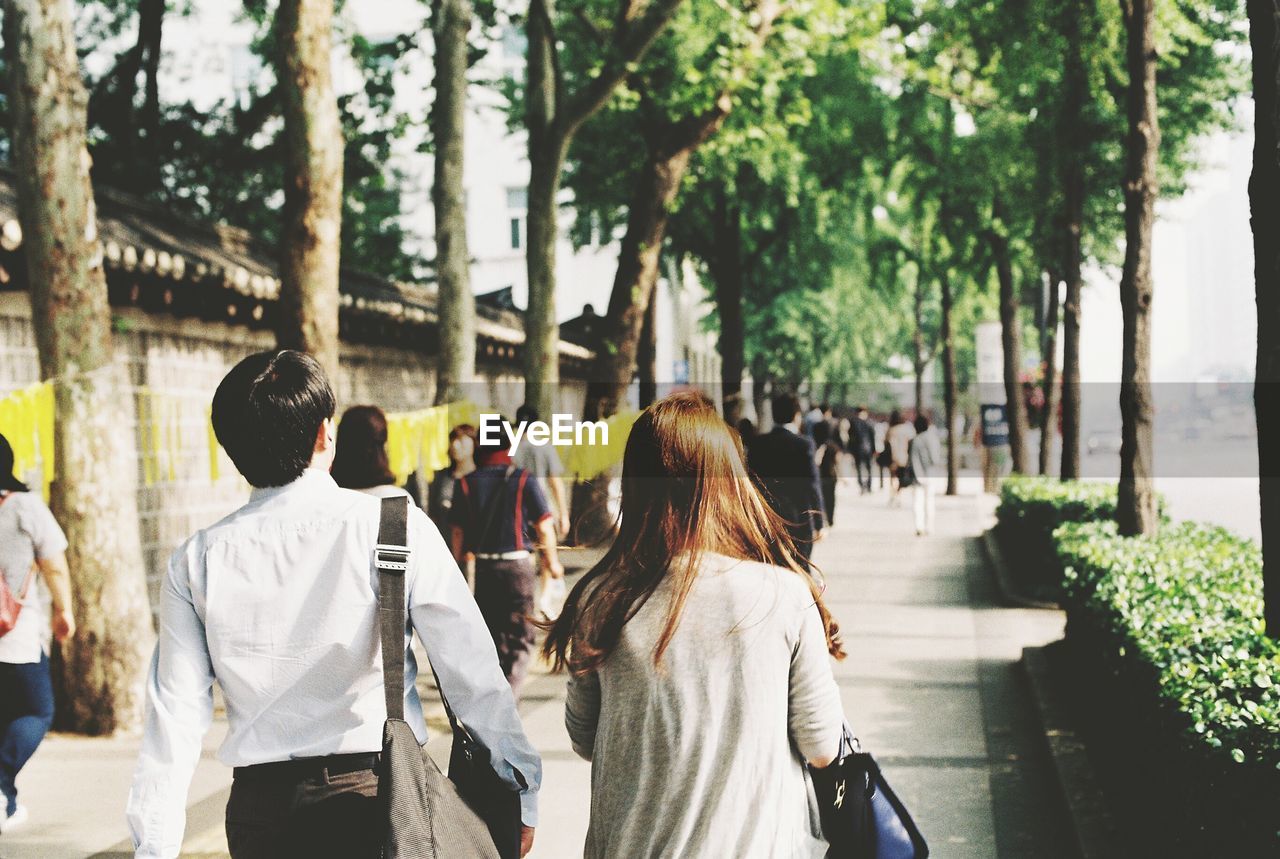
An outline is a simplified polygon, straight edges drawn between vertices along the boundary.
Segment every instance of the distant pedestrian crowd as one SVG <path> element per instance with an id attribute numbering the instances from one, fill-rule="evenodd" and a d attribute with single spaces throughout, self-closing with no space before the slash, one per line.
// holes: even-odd
<path id="1" fill-rule="evenodd" d="M 229 372 L 212 400 L 216 438 L 253 489 L 246 505 L 176 549 L 160 587 L 159 642 L 146 682 L 147 722 L 127 811 L 138 857 L 176 857 L 182 844 L 187 791 L 213 711 L 213 683 L 221 686 L 229 726 L 218 757 L 235 771 L 225 822 L 232 857 L 379 856 L 385 836 L 383 721 L 401 710 L 419 745 L 427 740 L 411 638 L 417 633 L 447 707 L 492 771 L 494 785 L 518 798 L 517 837 L 493 855 L 524 855 L 532 844 L 543 768 L 515 709 L 543 627 L 542 656 L 570 674 L 565 721 L 574 750 L 593 764 L 586 857 L 825 856 L 829 847 L 814 817 L 810 776 L 838 758 L 846 722 L 829 657 L 844 658 L 838 625 L 826 607 L 811 552 L 834 521 L 839 482 L 854 479 L 864 495 L 887 485 L 894 506 L 904 488 L 914 491 L 916 533 L 930 532 L 941 448 L 927 417 L 874 419 L 866 409 L 803 408 L 791 393 L 772 400 L 772 428 L 759 434 L 748 420 L 730 428 L 707 397 L 694 391 L 676 392 L 646 409 L 630 430 L 621 469 L 621 511 L 610 547 L 567 593 L 559 549 L 572 524 L 563 472 L 554 446 L 523 445 L 513 457 L 506 434 L 463 423 L 449 430 L 449 465 L 431 475 L 424 496 L 416 479 L 399 486 L 387 462 L 387 416 L 373 404 L 349 407 L 335 424 L 335 394 L 319 365 L 306 354 L 285 350 L 253 354 Z M 12 452 L 0 441 L 0 573 L 22 609 L 16 626 L 0 635 L 0 832 L 24 822 L 14 780 L 51 723 L 48 631 L 61 639 L 74 633 L 64 536 L 43 504 L 12 476 Z M 393 646 L 404 666 L 403 702 L 384 694 L 383 651 Z M 390 575 L 401 576 L 399 603 L 384 592 Z M 516 425 L 539 420 L 532 407 L 516 412 Z M 40 571 L 47 586 L 32 590 L 30 569 Z M 385 611 L 402 612 L 387 628 Z"/>

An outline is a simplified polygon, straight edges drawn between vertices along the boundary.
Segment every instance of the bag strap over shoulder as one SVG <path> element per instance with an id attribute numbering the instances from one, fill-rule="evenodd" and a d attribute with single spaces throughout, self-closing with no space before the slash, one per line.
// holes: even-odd
<path id="1" fill-rule="evenodd" d="M 388 719 L 403 719 L 405 683 L 404 666 L 404 635 L 406 623 L 405 592 L 405 578 L 411 553 L 407 538 L 408 498 L 401 496 L 382 499 L 378 534 L 374 561 L 379 574 L 378 603 L 385 701 Z"/>
<path id="2" fill-rule="evenodd" d="M 403 647 L 406 620 L 405 579 L 411 550 L 408 545 L 407 534 L 408 498 L 402 496 L 382 499 L 375 563 L 379 573 L 378 610 L 381 635 L 384 690 L 388 719 L 403 719 L 405 681 Z M 471 739 L 469 732 L 456 718 L 448 702 L 438 676 L 432 667 L 438 689 L 454 734 L 461 732 Z"/>

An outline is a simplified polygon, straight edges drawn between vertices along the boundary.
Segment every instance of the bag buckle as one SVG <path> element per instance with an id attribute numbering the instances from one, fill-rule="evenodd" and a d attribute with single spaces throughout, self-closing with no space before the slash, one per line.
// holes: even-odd
<path id="1" fill-rule="evenodd" d="M 401 545 L 378 543 L 375 548 L 375 566 L 380 569 L 400 571 L 407 571 L 411 551 L 409 547 Z"/>

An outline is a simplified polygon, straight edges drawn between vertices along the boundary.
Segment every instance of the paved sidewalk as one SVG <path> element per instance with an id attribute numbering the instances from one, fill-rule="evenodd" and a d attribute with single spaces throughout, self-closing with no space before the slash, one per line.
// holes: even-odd
<path id="1" fill-rule="evenodd" d="M 844 630 L 849 658 L 835 667 L 851 723 L 915 815 L 937 857 L 1030 857 L 1045 859 L 1068 854 L 1061 813 L 1023 680 L 1015 665 L 1023 647 L 1060 638 L 1063 618 L 1056 612 L 1000 608 L 976 538 L 991 516 L 992 499 L 974 495 L 938 499 L 938 533 L 917 539 L 908 506 L 889 508 L 884 492 L 861 498 L 852 484 L 841 487 L 836 526 L 814 554 L 828 581 L 827 598 Z M 128 855 L 122 811 L 138 742 L 54 736 L 47 740 L 19 782 L 32 820 L 22 831 L 0 838 L 0 858 L 15 859 Z M 563 678 L 540 673 L 530 681 L 521 709 L 529 734 L 544 756 L 544 789 L 534 859 L 563 859 L 581 854 L 589 804 L 590 767 L 572 753 L 563 725 Z M 216 722 L 192 787 L 185 856 L 226 856 L 222 820 L 230 773 L 211 757 L 225 725 Z M 438 733 L 432 753 L 447 753 L 447 739 Z M 976 494 L 978 481 L 965 481 L 961 489 Z"/>

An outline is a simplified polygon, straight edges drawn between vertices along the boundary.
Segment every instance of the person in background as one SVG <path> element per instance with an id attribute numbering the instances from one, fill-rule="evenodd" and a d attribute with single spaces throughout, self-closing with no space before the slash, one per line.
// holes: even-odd
<path id="1" fill-rule="evenodd" d="M 458 479 L 451 512 L 451 546 L 455 559 L 461 561 L 468 552 L 475 556 L 475 599 L 491 634 L 504 675 L 517 697 L 526 678 L 535 635 L 532 616 L 535 605 L 535 573 L 530 532 L 537 534 L 537 544 L 548 576 L 562 578 L 565 571 L 558 558 L 555 519 L 538 481 L 512 462 L 506 432 L 490 432 L 498 441 L 486 444 L 483 426 L 477 451 L 477 470 Z"/>
<path id="2" fill-rule="evenodd" d="M 786 522 L 803 564 L 808 566 L 813 544 L 824 536 L 825 515 L 813 441 L 801 434 L 801 418 L 798 400 L 793 394 L 781 394 L 772 401 L 774 425 L 770 432 L 757 435 L 747 449 L 750 468 L 759 483 L 765 497 L 779 516 Z"/>
<path id="3" fill-rule="evenodd" d="M 411 493 L 397 485 L 389 466 L 387 450 L 387 423 L 385 414 L 378 406 L 359 405 L 348 408 L 344 413 L 338 426 L 335 456 L 331 473 L 334 480 L 340 487 L 354 490 L 380 498 L 406 496 Z"/>
<path id="4" fill-rule="evenodd" d="M 853 457 L 859 485 L 862 495 L 872 491 L 872 462 L 875 456 L 876 446 L 875 431 L 869 420 L 867 410 L 860 406 L 851 420 L 848 435 L 848 448 Z"/>
<path id="5" fill-rule="evenodd" d="M 558 536 L 563 537 L 568 535 L 570 524 L 570 512 L 568 498 L 563 479 L 564 467 L 553 444 L 535 445 L 525 441 L 513 458 L 514 465 L 528 472 L 539 480 L 546 495 L 552 504 Z M 528 423 L 541 420 L 535 408 L 526 404 L 516 410 L 516 425 L 527 429 Z"/>
<path id="6" fill-rule="evenodd" d="M 748 443 L 759 434 L 756 426 L 749 418 L 743 417 L 737 423 L 736 428 L 744 445 Z"/>
<path id="7" fill-rule="evenodd" d="M 909 463 L 909 443 L 916 433 L 913 425 L 905 419 L 899 410 L 894 409 L 891 413 L 885 440 L 885 447 L 889 452 L 889 463 L 891 494 L 889 501 L 890 506 L 897 506 L 900 502 L 901 485 L 898 475 Z"/>
<path id="8" fill-rule="evenodd" d="M 475 470 L 475 451 L 478 438 L 476 428 L 469 424 L 460 424 L 451 430 L 448 437 L 448 456 L 451 464 L 435 472 L 428 491 L 428 516 L 440 531 L 446 542 L 450 539 L 451 519 L 451 510 L 458 481 Z"/>
<path id="9" fill-rule="evenodd" d="M 825 403 L 820 405 L 811 401 L 811 409 L 803 416 L 801 427 L 804 435 L 812 439 L 814 426 L 826 419 L 826 414 L 829 409 Z"/>
<path id="10" fill-rule="evenodd" d="M 229 724 L 217 757 L 235 770 L 225 816 L 228 848 L 232 859 L 380 856 L 385 836 L 386 809 L 378 795 L 383 726 L 387 713 L 382 672 L 377 570 L 374 565 L 382 500 L 339 487 L 329 473 L 335 453 L 334 394 L 321 366 L 310 356 L 294 350 L 272 350 L 245 357 L 220 382 L 211 404 L 214 435 L 253 489 L 247 504 L 215 524 L 197 532 L 174 552 L 160 584 L 158 642 L 147 677 L 145 731 L 126 811 L 137 859 L 171 859 L 180 855 L 188 790 L 214 710 L 213 683 L 221 688 Z M 408 507 L 404 641 L 396 643 L 405 663 L 404 716 L 420 744 L 428 741 L 410 639 L 415 630 L 459 720 L 490 750 L 498 778 L 520 794 L 523 853 L 532 847 L 542 762 L 526 737 L 477 606 L 437 531 L 418 507 Z"/>
<path id="11" fill-rule="evenodd" d="M 823 422 L 815 425 L 813 440 L 816 447 L 817 468 L 821 484 L 826 526 L 829 527 L 834 524 L 834 515 L 839 467 L 839 458 L 842 451 L 832 432 L 831 423 Z"/>
<path id="12" fill-rule="evenodd" d="M 586 859 L 625 857 L 824 857 L 828 849 L 812 810 L 806 765 L 827 767 L 838 752 L 844 718 L 830 657 L 844 657 L 838 627 L 824 605 L 820 586 L 808 574 L 783 522 L 767 505 L 744 470 L 739 440 L 704 394 L 683 390 L 653 404 L 638 418 L 627 440 L 622 470 L 623 496 L 619 535 L 603 558 L 575 587 L 560 618 L 550 629 L 543 651 L 556 668 L 570 670 L 564 721 L 575 753 L 592 763 L 589 827 L 583 853 Z"/>
<path id="13" fill-rule="evenodd" d="M 11 832 L 27 822 L 29 810 L 18 802 L 16 778 L 40 744 L 54 721 L 54 700 L 49 667 L 49 633 L 61 643 L 75 633 L 65 535 L 44 502 L 14 475 L 15 455 L 8 441 L 0 434 L 0 573 L 8 590 L 23 604 L 14 627 L 0 639 L 0 834 Z"/>
<path id="14" fill-rule="evenodd" d="M 918 415 L 914 421 L 915 435 L 909 443 L 909 463 L 913 473 L 913 502 L 916 534 L 921 537 L 932 532 L 935 515 L 935 503 L 937 472 L 942 460 L 941 445 L 936 431 L 924 415 Z"/>

